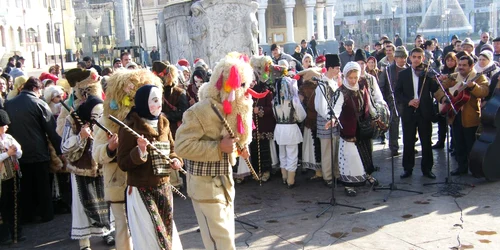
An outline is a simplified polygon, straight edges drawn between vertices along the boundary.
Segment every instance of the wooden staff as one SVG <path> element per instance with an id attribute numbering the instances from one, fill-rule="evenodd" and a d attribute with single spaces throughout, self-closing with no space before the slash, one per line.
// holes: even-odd
<path id="1" fill-rule="evenodd" d="M 77 111 L 71 111 L 71 109 L 62 99 L 60 102 L 63 107 L 68 111 L 73 119 L 77 121 L 80 125 L 81 126 L 85 125 L 83 123 L 83 122 L 76 112 Z"/>
<path id="2" fill-rule="evenodd" d="M 226 130 L 230 136 L 230 137 L 235 138 L 235 134 L 234 133 L 230 127 L 227 121 L 222 115 L 218 109 L 215 105 L 216 104 L 212 104 L 211 106 L 214 111 L 219 118 L 222 122 Z M 260 179 L 259 177 L 253 168 L 248 158 L 246 159 L 244 159 L 246 163 L 249 168 L 250 172 L 251 172 L 255 179 L 260 181 Z M 246 149 L 238 142 L 236 142 L 236 145 L 241 152 Z"/>
<path id="3" fill-rule="evenodd" d="M 95 119 L 92 119 L 92 122 L 101 129 L 107 133 L 107 135 L 111 137 L 112 135 L 113 137 L 113 133 L 110 130 L 100 123 Z"/>
<path id="4" fill-rule="evenodd" d="M 108 118 L 112 121 L 116 123 L 130 133 L 135 137 L 137 138 L 141 138 L 141 135 L 140 135 L 128 126 L 119 120 L 115 117 L 111 115 L 109 115 Z M 172 162 L 172 160 L 160 150 L 152 144 L 149 141 L 148 143 L 148 147 L 153 150 L 157 152 L 166 162 L 167 164 L 171 164 Z M 184 174 L 187 175 L 187 173 L 183 168 L 179 168 L 179 171 Z"/>

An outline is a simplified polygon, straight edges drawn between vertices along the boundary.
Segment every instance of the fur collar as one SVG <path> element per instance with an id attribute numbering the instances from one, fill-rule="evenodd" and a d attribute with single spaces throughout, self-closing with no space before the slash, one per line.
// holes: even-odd
<path id="1" fill-rule="evenodd" d="M 131 112 L 127 120 L 128 125 L 136 132 L 141 135 L 156 137 L 163 136 L 168 136 L 169 128 L 169 121 L 162 113 L 158 119 L 158 131 L 150 125 L 145 122 L 136 112 Z"/>

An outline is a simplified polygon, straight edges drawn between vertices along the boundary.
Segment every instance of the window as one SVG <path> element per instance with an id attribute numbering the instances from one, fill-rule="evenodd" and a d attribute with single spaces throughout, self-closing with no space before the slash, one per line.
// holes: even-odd
<path id="1" fill-rule="evenodd" d="M 139 27 L 140 39 L 139 43 L 143 43 L 143 31 L 142 27 Z"/>
<path id="2" fill-rule="evenodd" d="M 19 41 L 22 46 L 25 42 L 23 38 L 23 31 L 20 26 L 17 30 L 18 32 Z"/>
<path id="3" fill-rule="evenodd" d="M 57 25 L 54 31 L 54 39 L 56 43 L 60 43 L 61 42 L 60 39 L 60 29 Z"/>
<path id="4" fill-rule="evenodd" d="M 62 10 L 66 10 L 66 0 L 61 0 L 61 8 Z"/>
<path id="5" fill-rule="evenodd" d="M 47 22 L 46 27 L 47 43 L 52 43 L 51 27 L 49 23 L 48 24 Z"/>

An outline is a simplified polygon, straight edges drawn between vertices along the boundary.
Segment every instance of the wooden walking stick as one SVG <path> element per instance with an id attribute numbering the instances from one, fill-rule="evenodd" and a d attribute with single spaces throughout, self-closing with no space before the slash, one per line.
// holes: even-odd
<path id="1" fill-rule="evenodd" d="M 212 108 L 218 117 L 222 122 L 226 130 L 230 136 L 230 137 L 235 138 L 235 134 L 234 133 L 230 127 L 227 121 L 222 115 L 218 109 L 215 105 L 216 104 L 212 104 Z M 248 158 L 246 159 L 244 159 L 250 171 L 256 180 L 260 181 L 260 179 L 259 177 L 253 168 Z M 238 150 L 243 151 L 245 148 L 238 142 L 236 142 L 236 146 L 238 147 Z"/>

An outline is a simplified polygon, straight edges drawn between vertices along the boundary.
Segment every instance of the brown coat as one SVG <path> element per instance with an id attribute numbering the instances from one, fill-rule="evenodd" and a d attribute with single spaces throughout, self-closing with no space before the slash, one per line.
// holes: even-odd
<path id="1" fill-rule="evenodd" d="M 123 171 L 127 172 L 127 181 L 128 185 L 138 187 L 154 187 L 169 182 L 169 176 L 163 177 L 154 175 L 150 156 L 145 160 L 141 158 L 136 138 L 124 129 L 120 127 L 119 132 L 120 143 L 118 147 L 117 158 L 118 165 Z M 165 116 L 161 115 L 158 120 L 158 133 L 154 128 L 147 124 L 140 117 L 136 112 L 130 114 L 127 120 L 125 121 L 127 125 L 139 134 L 144 136 L 149 142 L 158 141 L 170 141 L 170 158 L 176 158 L 183 162 L 174 152 L 174 143 L 169 126 L 169 122 Z"/>
<path id="2" fill-rule="evenodd" d="M 487 96 L 489 91 L 487 78 L 483 74 L 475 81 L 474 86 L 475 87 L 469 88 L 471 92 L 471 97 L 469 101 L 462 107 L 462 127 L 467 128 L 479 126 L 481 113 L 480 110 L 480 105 L 481 99 Z M 448 79 L 442 82 L 445 89 L 455 86 L 455 85 L 459 81 Z M 444 93 L 440 88 L 435 94 L 435 98 L 442 103 L 444 100 Z M 474 75 L 471 75 L 470 78 L 474 77 Z M 451 119 L 450 123 L 454 122 Z"/>
<path id="3" fill-rule="evenodd" d="M 301 86 L 299 90 L 299 94 L 303 96 L 303 98 L 302 102 L 305 107 L 307 115 L 305 120 L 304 123 L 305 127 L 309 128 L 312 130 L 316 130 L 317 126 L 317 112 L 315 108 L 315 102 L 314 104 L 315 96 L 315 90 L 317 86 L 317 84 L 312 81 L 305 81 Z"/>

